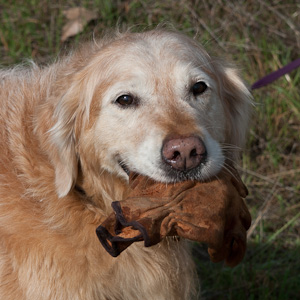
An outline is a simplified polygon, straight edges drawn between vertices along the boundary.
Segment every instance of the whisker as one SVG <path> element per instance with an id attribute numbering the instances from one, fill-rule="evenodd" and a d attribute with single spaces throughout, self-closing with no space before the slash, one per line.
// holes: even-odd
<path id="1" fill-rule="evenodd" d="M 224 149 L 229 149 L 238 150 L 242 150 L 242 148 L 236 145 L 227 143 L 222 143 L 220 144 L 223 150 Z"/>
<path id="2" fill-rule="evenodd" d="M 238 179 L 236 175 L 233 171 L 232 173 L 232 167 L 228 164 L 225 162 L 224 164 L 224 168 L 232 177 L 238 181 L 239 181 L 239 177 Z"/>

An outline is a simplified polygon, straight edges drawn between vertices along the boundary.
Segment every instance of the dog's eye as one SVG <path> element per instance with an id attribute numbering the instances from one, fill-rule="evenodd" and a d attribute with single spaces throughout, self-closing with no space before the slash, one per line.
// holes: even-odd
<path id="1" fill-rule="evenodd" d="M 116 101 L 118 104 L 125 107 L 134 104 L 134 100 L 133 96 L 129 95 L 122 95 L 118 97 Z"/>
<path id="2" fill-rule="evenodd" d="M 198 81 L 200 82 L 196 82 L 192 87 L 192 92 L 194 96 L 197 96 L 205 92 L 207 88 L 207 87 L 206 83 L 202 81 Z"/>

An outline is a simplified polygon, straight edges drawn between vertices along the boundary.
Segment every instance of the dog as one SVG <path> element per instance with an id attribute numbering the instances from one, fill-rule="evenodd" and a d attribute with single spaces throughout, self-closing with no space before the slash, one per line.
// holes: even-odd
<path id="1" fill-rule="evenodd" d="M 121 200 L 128 185 L 128 174 L 133 171 L 161 182 L 169 183 L 186 180 L 203 180 L 215 176 L 224 165 L 225 159 L 236 161 L 245 140 L 251 104 L 251 95 L 235 68 L 210 55 L 194 40 L 178 32 L 164 29 L 156 29 L 138 33 L 124 32 L 87 43 L 47 66 L 40 67 L 35 64 L 0 71 L 0 299 L 6 300 L 69 299 L 75 300 L 109 299 L 128 300 L 191 299 L 196 296 L 195 269 L 188 243 L 183 239 L 166 238 L 156 246 L 145 248 L 142 243 L 133 244 L 117 258 L 110 257 L 98 241 L 95 230 L 111 212 L 111 201 Z"/>

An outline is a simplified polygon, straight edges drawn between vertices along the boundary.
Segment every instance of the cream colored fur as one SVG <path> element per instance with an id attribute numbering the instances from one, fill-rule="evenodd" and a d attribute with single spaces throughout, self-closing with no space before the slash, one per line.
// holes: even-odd
<path id="1" fill-rule="evenodd" d="M 145 248 L 141 242 L 131 246 L 118 257 L 113 258 L 103 249 L 96 236 L 95 229 L 111 211 L 110 204 L 113 200 L 121 200 L 128 183 L 127 175 L 120 166 L 120 159 L 130 169 L 166 182 L 176 181 L 160 169 L 160 151 L 163 139 L 169 134 L 198 134 L 211 149 L 210 163 L 199 175 L 199 179 L 213 176 L 223 166 L 225 156 L 236 157 L 236 149 L 243 145 L 251 96 L 234 69 L 225 66 L 209 56 L 196 42 L 178 33 L 157 30 L 138 34 L 124 33 L 85 45 L 49 66 L 16 67 L 12 69 L 0 71 L 0 300 L 35 300 L 39 299 L 84 300 L 100 299 L 151 300 L 191 299 L 195 293 L 195 278 L 194 267 L 186 241 L 168 239 L 156 246 Z M 198 80 L 205 80 L 209 86 L 209 91 L 197 100 L 189 96 L 191 84 Z M 117 105 L 114 100 L 121 95 L 129 93 L 136 97 L 138 103 L 135 107 L 123 108 Z M 73 187 L 77 183 L 87 192 L 85 197 Z"/>

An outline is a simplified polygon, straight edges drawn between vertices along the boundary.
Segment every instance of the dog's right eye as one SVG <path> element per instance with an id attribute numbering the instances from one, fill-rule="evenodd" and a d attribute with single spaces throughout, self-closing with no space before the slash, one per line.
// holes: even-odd
<path id="1" fill-rule="evenodd" d="M 196 82 L 192 87 L 192 92 L 194 96 L 197 96 L 202 94 L 207 90 L 207 86 L 205 82 L 203 81 L 198 81 L 200 82 Z"/>
<path id="2" fill-rule="evenodd" d="M 117 103 L 122 106 L 126 107 L 127 106 L 133 105 L 135 102 L 133 96 L 129 95 L 123 95 L 119 96 L 116 100 L 116 104 Z"/>

